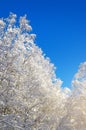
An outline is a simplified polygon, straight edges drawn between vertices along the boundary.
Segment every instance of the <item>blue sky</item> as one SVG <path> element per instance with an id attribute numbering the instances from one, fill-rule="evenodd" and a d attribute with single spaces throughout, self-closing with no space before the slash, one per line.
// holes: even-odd
<path id="1" fill-rule="evenodd" d="M 22 15 L 27 14 L 27 18 L 31 21 L 31 25 L 33 29 L 33 33 L 36 33 L 37 37 L 36 40 L 36 44 L 40 47 L 41 47 L 45 54 L 49 57 L 50 57 L 52 63 L 54 63 L 57 68 L 56 73 L 57 77 L 59 77 L 64 81 L 63 86 L 70 86 L 72 78 L 77 71 L 80 63 L 86 61 L 86 4 L 85 0 L 37 0 L 1 0 L 0 3 L 0 17 L 8 17 L 10 11 L 11 12 L 15 13 L 19 16 L 18 17 Z"/>

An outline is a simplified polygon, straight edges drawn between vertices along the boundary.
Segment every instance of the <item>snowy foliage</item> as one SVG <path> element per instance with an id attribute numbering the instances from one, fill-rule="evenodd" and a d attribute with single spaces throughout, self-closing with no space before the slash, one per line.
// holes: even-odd
<path id="1" fill-rule="evenodd" d="M 30 129 L 28 128 L 35 129 L 33 128 L 38 129 L 46 126 L 52 129 L 56 128 L 59 122 L 59 119 L 62 118 L 63 114 L 64 114 L 63 109 L 64 106 L 63 99 L 66 100 L 65 95 L 62 91 L 60 87 L 62 82 L 61 80 L 56 78 L 56 76 L 54 72 L 55 68 L 53 64 L 51 64 L 49 58 L 45 58 L 42 52 L 42 51 L 34 42 L 35 35 L 30 33 L 31 29 L 32 29 L 30 25 L 28 20 L 26 20 L 26 16 L 22 17 L 20 17 L 19 23 L 19 27 L 16 26 L 16 15 L 11 13 L 9 17 L 9 18 L 0 20 L 0 69 L 0 113 L 2 117 L 6 118 L 6 120 L 13 125 L 25 129 Z"/>
<path id="2" fill-rule="evenodd" d="M 32 28 L 29 23 L 29 22 L 26 18 L 26 16 L 22 17 L 20 17 L 19 22 L 19 26 L 16 22 L 17 15 L 10 13 L 9 17 L 5 19 L 0 19 L 0 129 L 6 128 L 6 130 L 10 129 L 21 130 L 85 130 L 86 126 L 86 109 L 85 111 L 86 105 L 86 90 L 85 86 L 86 80 L 86 63 L 81 64 L 80 68 L 74 79 L 72 83 L 73 83 L 74 88 L 72 93 L 68 88 L 63 89 L 61 86 L 62 82 L 59 78 L 56 78 L 54 65 L 51 63 L 49 58 L 45 57 L 41 49 L 36 45 L 34 41 L 35 39 L 35 34 L 31 34 L 30 32 Z"/>

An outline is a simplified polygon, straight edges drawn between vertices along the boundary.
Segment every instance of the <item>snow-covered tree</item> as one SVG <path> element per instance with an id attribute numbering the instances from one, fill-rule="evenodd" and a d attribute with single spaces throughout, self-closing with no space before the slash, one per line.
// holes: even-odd
<path id="1" fill-rule="evenodd" d="M 75 130 L 79 129 L 78 130 L 84 129 L 82 130 L 85 130 L 86 128 L 86 62 L 84 62 L 80 64 L 79 68 L 77 73 L 75 74 L 74 79 L 72 82 L 74 89 L 74 93 L 73 91 L 74 95 L 75 100 L 74 98 L 73 100 L 73 105 L 74 119 L 75 117 L 74 121 L 76 122 L 74 126 Z"/>
<path id="2" fill-rule="evenodd" d="M 63 121 L 62 123 L 61 121 L 61 128 L 60 130 L 63 130 L 61 129 L 65 130 L 86 130 L 86 62 L 80 64 L 78 72 L 76 73 L 72 82 L 73 89 L 72 92 L 71 96 L 69 97 L 66 103 L 66 116 L 64 116 Z"/>
<path id="3" fill-rule="evenodd" d="M 16 130 L 19 128 L 26 130 L 32 129 L 43 129 L 56 130 L 56 128 L 59 128 L 59 125 L 66 112 L 65 108 L 65 104 L 67 97 L 67 96 L 61 88 L 62 81 L 58 78 L 56 78 L 54 65 L 51 63 L 49 58 L 45 57 L 41 49 L 34 43 L 35 35 L 30 33 L 32 29 L 30 25 L 28 19 L 27 21 L 26 16 L 20 18 L 19 23 L 19 27 L 17 22 L 16 21 L 16 15 L 11 13 L 10 13 L 9 17 L 5 19 L 0 19 L 0 121 L 4 121 L 2 122 L 12 125 L 10 126 L 15 126 Z M 0 127 L 4 127 L 4 125 L 0 126 Z"/>

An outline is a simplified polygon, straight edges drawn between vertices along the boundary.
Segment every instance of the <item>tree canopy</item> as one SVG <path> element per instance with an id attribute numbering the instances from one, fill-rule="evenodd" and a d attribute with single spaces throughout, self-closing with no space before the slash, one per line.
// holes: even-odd
<path id="1" fill-rule="evenodd" d="M 85 121 L 86 123 L 86 109 L 85 111 L 86 105 L 86 91 L 85 87 L 86 79 L 86 65 L 85 61 L 84 63 L 80 65 L 79 70 L 76 74 L 73 81 L 72 82 L 73 86 L 73 90 L 69 90 L 68 88 L 62 88 L 61 86 L 62 82 L 61 79 L 57 78 L 55 74 L 55 68 L 48 57 L 45 57 L 45 56 L 41 49 L 35 43 L 35 37 L 36 35 L 31 33 L 32 27 L 30 26 L 30 22 L 26 19 L 26 15 L 22 17 L 20 17 L 19 22 L 16 21 L 17 17 L 15 14 L 11 13 L 10 14 L 8 18 L 1 18 L 0 21 L 0 128 L 9 127 L 13 127 L 17 130 L 53 130 L 81 130 L 81 129 L 85 130 L 86 126 Z"/>

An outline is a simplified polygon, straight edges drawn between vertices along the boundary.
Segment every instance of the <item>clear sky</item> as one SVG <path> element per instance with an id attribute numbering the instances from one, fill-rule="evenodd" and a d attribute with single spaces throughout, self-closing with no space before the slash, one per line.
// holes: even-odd
<path id="1" fill-rule="evenodd" d="M 82 62 L 86 61 L 86 1 L 84 0 L 0 0 L 0 17 L 8 17 L 10 11 L 11 12 L 15 13 L 19 16 L 18 17 L 22 15 L 27 14 L 27 18 L 31 21 L 31 25 L 33 29 L 33 33 L 36 33 L 37 36 L 36 41 L 37 45 L 42 48 L 42 49 L 47 56 L 50 57 L 52 63 L 54 63 L 57 68 L 56 73 L 57 77 L 59 77 L 64 81 L 63 86 L 70 86 L 72 78 L 78 69 L 79 64 Z"/>

